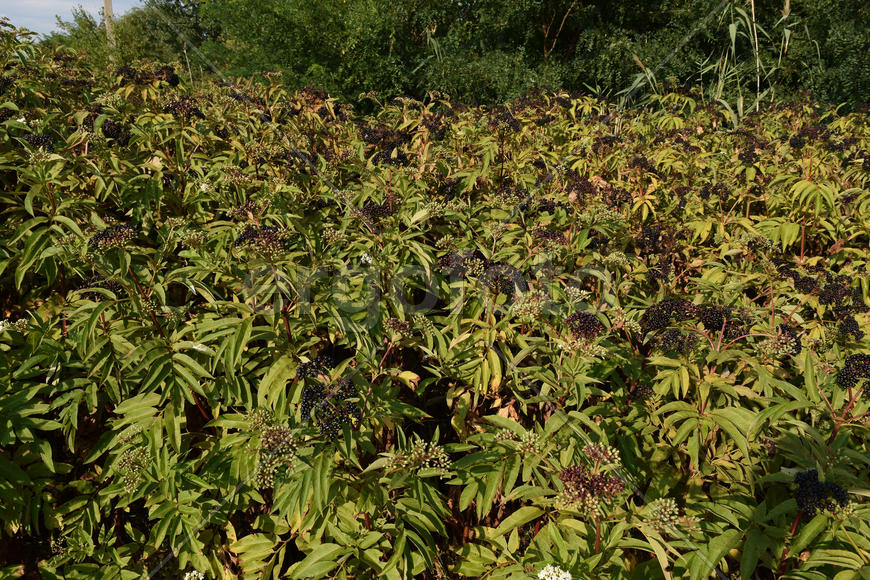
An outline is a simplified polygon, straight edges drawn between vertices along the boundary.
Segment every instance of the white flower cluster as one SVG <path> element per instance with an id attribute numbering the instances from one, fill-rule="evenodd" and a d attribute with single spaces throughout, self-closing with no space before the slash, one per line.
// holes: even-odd
<path id="1" fill-rule="evenodd" d="M 361 261 L 365 264 L 372 264 L 373 260 L 373 259 L 371 255 L 367 253 L 363 253 L 361 256 Z"/>
<path id="2" fill-rule="evenodd" d="M 27 324 L 27 319 L 21 319 L 14 322 L 7 320 L 0 320 L 0 332 L 4 331 L 8 329 L 14 329 L 20 331 L 26 330 Z"/>
<path id="3" fill-rule="evenodd" d="M 543 580 L 572 580 L 571 574 L 563 570 L 557 566 L 550 565 L 548 564 L 544 569 L 539 572 L 538 579 Z"/>
<path id="4" fill-rule="evenodd" d="M 205 580 L 205 575 L 201 572 L 193 570 L 184 574 L 183 580 Z"/>

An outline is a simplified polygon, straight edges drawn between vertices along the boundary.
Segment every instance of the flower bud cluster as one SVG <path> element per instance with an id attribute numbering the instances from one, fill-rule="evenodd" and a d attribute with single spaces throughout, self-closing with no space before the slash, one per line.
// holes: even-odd
<path id="1" fill-rule="evenodd" d="M 420 440 L 413 443 L 409 450 L 392 455 L 388 464 L 389 469 L 413 470 L 434 469 L 443 475 L 449 471 L 451 464 L 449 457 L 442 447 L 436 444 Z"/>
<path id="2" fill-rule="evenodd" d="M 280 482 L 294 466 L 294 459 L 298 446 L 295 436 L 290 428 L 282 426 L 271 425 L 265 427 L 260 437 L 259 460 L 257 465 L 256 478 L 259 487 L 272 487 L 276 482 Z"/>
<path id="3" fill-rule="evenodd" d="M 526 322 L 534 321 L 540 318 L 544 306 L 548 298 L 547 294 L 541 290 L 534 292 L 528 292 L 517 295 L 510 307 L 511 314 L 521 321 Z"/>
<path id="4" fill-rule="evenodd" d="M 121 480 L 127 493 L 133 493 L 148 462 L 149 458 L 148 449 L 144 446 L 138 446 L 127 449 L 121 456 L 118 462 L 118 471 L 121 476 Z"/>

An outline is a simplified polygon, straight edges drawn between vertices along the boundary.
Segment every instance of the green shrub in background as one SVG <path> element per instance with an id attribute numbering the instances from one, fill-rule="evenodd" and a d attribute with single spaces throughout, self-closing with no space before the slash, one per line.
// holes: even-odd
<path id="1" fill-rule="evenodd" d="M 420 99 L 434 89 L 463 102 L 493 103 L 506 101 L 538 88 L 590 91 L 616 98 L 631 88 L 633 102 L 661 90 L 663 82 L 675 86 L 703 86 L 705 98 L 725 101 L 733 110 L 748 111 L 760 94 L 765 103 L 811 91 L 819 101 L 854 106 L 870 102 L 870 9 L 860 0 L 761 1 L 747 2 L 711 0 L 623 2 L 554 0 L 498 1 L 445 1 L 331 0 L 320 2 L 270 0 L 256 4 L 239 0 L 151 0 L 118 18 L 119 62 L 127 65 L 139 59 L 166 62 L 192 63 L 190 75 L 220 71 L 230 75 L 249 76 L 272 70 L 282 71 L 284 84 L 293 90 L 314 85 L 361 106 L 360 95 L 374 90 L 385 99 L 405 95 Z M 50 41 L 86 51 L 105 64 L 108 60 L 99 22 L 81 10 Z"/>

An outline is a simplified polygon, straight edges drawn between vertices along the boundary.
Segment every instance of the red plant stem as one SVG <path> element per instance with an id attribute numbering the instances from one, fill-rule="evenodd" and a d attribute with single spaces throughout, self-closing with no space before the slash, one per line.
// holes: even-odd
<path id="1" fill-rule="evenodd" d="M 595 552 L 596 554 L 600 553 L 601 549 L 601 524 L 600 519 L 596 517 L 595 519 L 596 523 L 596 529 Z"/>
<path id="2" fill-rule="evenodd" d="M 780 577 L 785 569 L 788 551 L 788 542 L 786 542 L 781 556 L 779 568 L 776 573 Z M 789 539 L 794 537 L 803 515 L 803 510 L 799 510 L 794 520 L 789 533 Z"/>

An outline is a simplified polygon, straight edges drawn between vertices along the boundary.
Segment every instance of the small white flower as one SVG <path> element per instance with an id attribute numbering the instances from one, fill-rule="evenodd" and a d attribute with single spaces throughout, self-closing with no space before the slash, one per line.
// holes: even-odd
<path id="1" fill-rule="evenodd" d="M 22 123 L 26 123 L 26 119 L 23 117 L 16 119 L 16 122 Z"/>
<path id="2" fill-rule="evenodd" d="M 192 571 L 185 573 L 183 580 L 204 580 L 205 578 L 204 574 L 198 571 Z"/>
<path id="3" fill-rule="evenodd" d="M 361 257 L 361 261 L 365 264 L 372 264 L 373 260 L 373 259 L 371 255 L 367 253 L 363 253 Z"/>
<path id="4" fill-rule="evenodd" d="M 550 565 L 548 564 L 544 569 L 539 572 L 538 576 L 539 580 L 572 580 L 571 574 L 563 570 L 557 566 Z"/>

